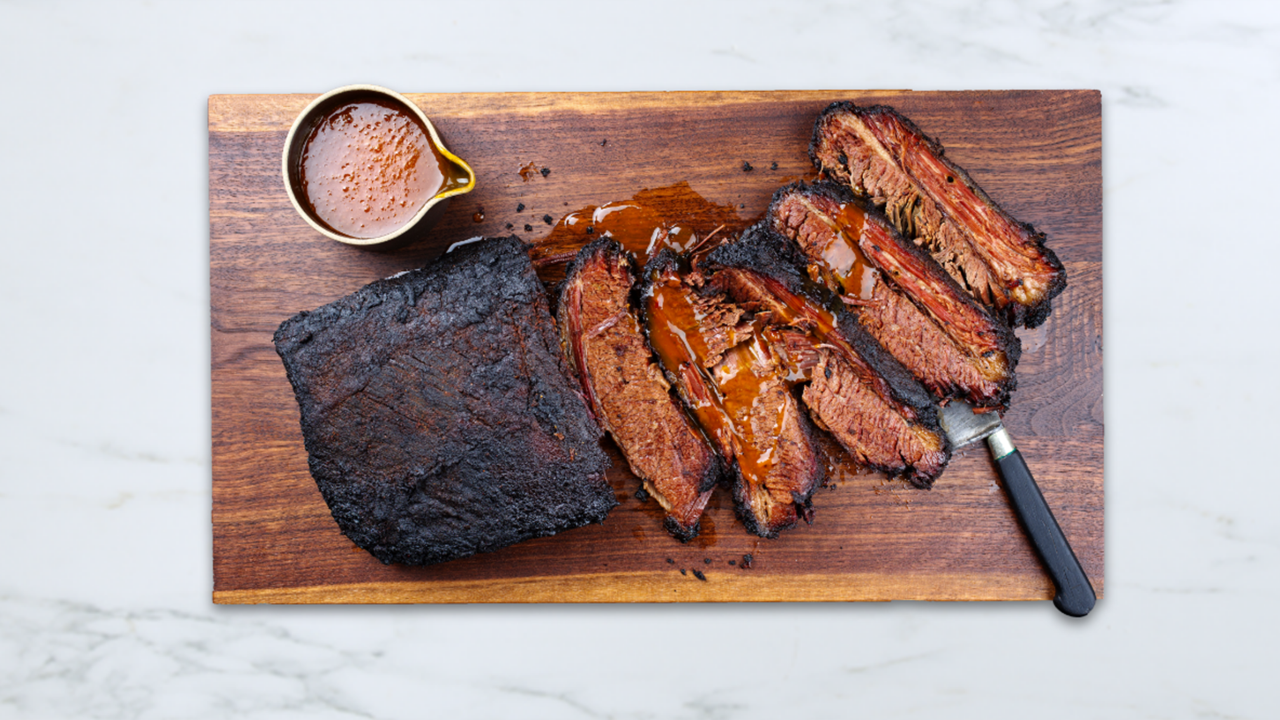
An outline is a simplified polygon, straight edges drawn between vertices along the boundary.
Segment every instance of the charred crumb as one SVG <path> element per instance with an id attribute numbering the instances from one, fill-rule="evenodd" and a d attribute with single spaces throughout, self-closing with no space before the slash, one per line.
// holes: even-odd
<path id="1" fill-rule="evenodd" d="M 753 561 L 754 559 L 752 554 L 748 553 L 743 555 L 742 560 L 742 564 L 741 566 L 745 569 L 751 569 L 753 566 Z"/>
<path id="2" fill-rule="evenodd" d="M 682 576 L 687 576 L 687 572 L 685 568 L 680 568 L 679 571 L 680 572 Z"/>
<path id="3" fill-rule="evenodd" d="M 595 230 L 593 226 L 588 225 L 585 230 L 586 233 L 590 235 L 590 234 L 594 234 Z"/>
<path id="4" fill-rule="evenodd" d="M 754 168 L 749 162 L 744 160 L 742 163 L 741 168 L 743 172 L 750 172 L 754 170 Z"/>
<path id="5" fill-rule="evenodd" d="M 550 225 L 553 223 L 553 218 L 549 214 L 545 214 L 542 219 L 545 224 Z"/>
<path id="6" fill-rule="evenodd" d="M 600 144 L 601 147 L 606 146 L 607 142 L 607 139 L 602 139 L 599 144 Z"/>
<path id="7" fill-rule="evenodd" d="M 674 564 L 675 562 L 673 558 L 666 558 L 666 562 L 669 564 Z"/>
<path id="8" fill-rule="evenodd" d="M 740 204 L 739 207 L 739 209 L 745 209 L 745 204 Z"/>
<path id="9" fill-rule="evenodd" d="M 541 175 L 545 178 L 551 173 L 550 169 L 546 167 L 542 167 L 540 171 Z"/>
<path id="10" fill-rule="evenodd" d="M 711 558 L 704 558 L 704 564 L 709 565 L 713 562 L 712 561 Z"/>
<path id="11" fill-rule="evenodd" d="M 727 561 L 730 566 L 735 566 L 737 565 L 737 561 L 732 559 Z"/>
<path id="12" fill-rule="evenodd" d="M 772 162 L 770 166 L 770 170 L 772 170 L 776 171 L 778 168 L 778 164 L 776 161 Z"/>
<path id="13" fill-rule="evenodd" d="M 707 578 L 703 572 L 697 569 L 693 569 L 692 571 L 695 577 L 697 577 L 700 581 L 707 582 Z"/>
<path id="14" fill-rule="evenodd" d="M 516 210 L 516 212 L 522 212 L 525 210 L 526 206 L 522 203 L 518 203 Z"/>
<path id="15" fill-rule="evenodd" d="M 646 502 L 650 498 L 650 494 L 645 487 L 641 487 L 634 493 L 634 497 L 641 502 Z"/>
<path id="16" fill-rule="evenodd" d="M 514 227 L 512 223 L 506 223 L 505 228 L 508 230 L 512 230 L 513 228 Z"/>
<path id="17" fill-rule="evenodd" d="M 523 229 L 527 232 L 532 232 L 533 228 L 531 224 L 525 224 Z"/>

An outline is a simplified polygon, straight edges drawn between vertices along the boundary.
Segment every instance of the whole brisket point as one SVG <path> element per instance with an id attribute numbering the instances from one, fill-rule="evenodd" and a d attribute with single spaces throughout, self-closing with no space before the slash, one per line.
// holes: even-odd
<path id="1" fill-rule="evenodd" d="M 559 337 L 524 245 L 515 236 L 467 244 L 426 267 L 373 283 L 315 311 L 300 313 L 282 323 L 273 339 L 298 401 L 311 474 L 343 533 L 384 563 L 429 564 L 495 550 L 528 538 L 543 536 L 602 520 L 617 501 L 605 475 L 610 461 L 598 443 L 601 435 L 560 352 Z"/>

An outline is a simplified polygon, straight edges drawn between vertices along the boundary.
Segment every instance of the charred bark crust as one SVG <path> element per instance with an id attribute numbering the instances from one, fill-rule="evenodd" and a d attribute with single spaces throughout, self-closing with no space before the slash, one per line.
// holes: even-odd
<path id="1" fill-rule="evenodd" d="M 618 502 L 605 476 L 610 461 L 599 445 L 601 435 L 561 355 L 559 337 L 524 245 L 514 236 L 469 244 L 421 269 L 376 282 L 315 311 L 300 313 L 283 322 L 273 338 L 300 407 L 301 424 L 311 472 L 341 531 L 384 563 L 430 564 L 499 549 L 519 541 L 601 521 Z"/>

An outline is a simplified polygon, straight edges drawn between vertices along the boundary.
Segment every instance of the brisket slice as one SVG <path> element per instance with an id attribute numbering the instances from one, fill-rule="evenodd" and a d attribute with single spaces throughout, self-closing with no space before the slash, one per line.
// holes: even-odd
<path id="1" fill-rule="evenodd" d="M 995 203 L 964 170 L 945 158 L 942 146 L 919 130 L 912 122 L 887 106 L 860 107 L 846 101 L 830 105 L 817 119 L 809 152 L 817 169 L 875 203 L 906 236 L 924 244 L 943 267 L 979 301 L 994 308 L 1013 325 L 1038 326 L 1050 314 L 1050 300 L 1066 287 L 1065 269 L 1054 253 L 1044 245 L 1045 236 L 1028 224 L 1017 221 Z"/>
<path id="2" fill-rule="evenodd" d="M 341 531 L 384 563 L 430 564 L 490 551 L 524 540 L 603 520 L 617 501 L 604 475 L 610 462 L 598 443 L 601 435 L 564 360 L 546 298 L 521 241 L 511 236 L 466 245 L 429 266 L 373 283 L 316 311 L 301 313 L 283 322 L 273 338 L 298 401 L 311 472 Z"/>
<path id="3" fill-rule="evenodd" d="M 794 330 L 811 345 L 819 360 L 807 364 L 809 385 L 802 396 L 818 424 L 829 430 L 851 455 L 861 463 L 893 475 L 901 475 L 918 486 L 927 487 L 944 469 L 952 450 L 938 422 L 937 406 L 928 391 L 860 325 L 836 296 L 801 273 L 802 259 L 792 245 L 760 223 L 748 229 L 738 241 L 715 248 L 706 258 L 703 268 L 712 273 L 711 281 L 737 303 L 766 316 L 775 327 Z M 794 360 L 787 361 L 793 371 L 806 369 Z M 797 355 L 795 345 L 786 354 L 789 359 Z"/>
<path id="4" fill-rule="evenodd" d="M 736 512 L 749 531 L 764 537 L 773 537 L 802 518 L 811 519 L 811 496 L 826 476 L 814 440 L 813 424 L 800 408 L 787 373 L 761 333 L 761 324 L 744 318 L 742 310 L 730 304 L 715 288 L 699 286 L 675 254 L 666 249 L 647 264 L 643 273 L 642 308 L 647 337 L 678 393 L 727 461 Z"/>
<path id="5" fill-rule="evenodd" d="M 697 535 L 700 517 L 722 472 L 719 458 L 702 432 L 673 396 L 660 368 L 655 365 L 630 299 L 636 276 L 630 255 L 612 238 L 602 238 L 583 248 L 569 267 L 558 297 L 557 318 L 565 351 L 601 427 L 613 437 L 637 477 L 668 513 L 664 526 L 676 537 L 686 541 Z"/>
<path id="6" fill-rule="evenodd" d="M 883 215 L 844 187 L 826 182 L 810 185 L 795 183 L 776 192 L 766 217 L 769 227 L 796 243 L 811 276 L 839 295 L 860 324 L 938 398 L 963 398 L 976 407 L 998 409 L 1005 407 L 1016 384 L 1014 369 L 1020 353 L 1020 343 L 1012 331 L 972 298 L 924 250 L 902 237 Z"/>

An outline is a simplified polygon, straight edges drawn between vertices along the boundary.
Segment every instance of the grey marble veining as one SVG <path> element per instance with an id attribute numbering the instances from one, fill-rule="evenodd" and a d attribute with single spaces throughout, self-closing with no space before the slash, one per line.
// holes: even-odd
<path id="1" fill-rule="evenodd" d="M 937 717 L 1265 718 L 1274 716 L 1278 634 L 1271 601 L 1280 588 L 1280 486 L 1268 455 L 1280 427 L 1265 381 L 1280 355 L 1280 333 L 1269 309 L 1280 243 L 1255 209 L 1273 206 L 1277 152 L 1269 131 L 1280 119 L 1280 4 L 1258 1 L 933 2 L 910 3 L 359 3 L 0 2 L 0 169 L 0 718 L 366 718 L 477 717 L 572 718 Z M 834 605 L 479 607 L 215 607 L 211 605 L 207 158 L 205 102 L 211 93 L 319 92 L 350 82 L 375 82 L 406 91 L 776 89 L 797 88 L 1098 88 L 1103 97 L 1107 464 L 1107 596 L 1084 622 L 1059 617 L 1047 603 Z"/>

